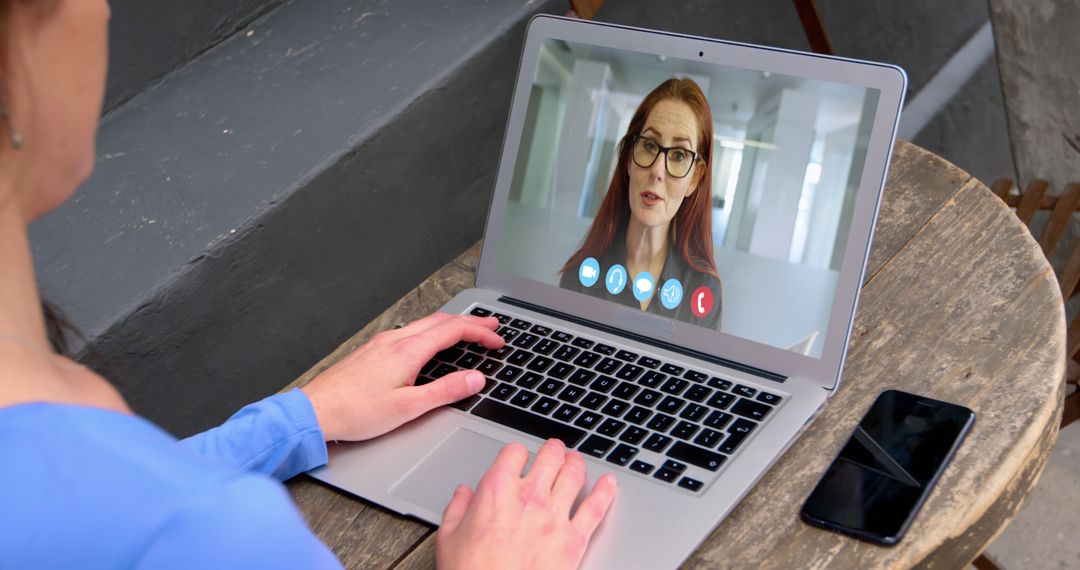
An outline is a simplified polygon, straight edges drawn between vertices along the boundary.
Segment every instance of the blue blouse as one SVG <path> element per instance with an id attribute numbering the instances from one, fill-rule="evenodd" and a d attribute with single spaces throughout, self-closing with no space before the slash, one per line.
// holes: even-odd
<path id="1" fill-rule="evenodd" d="M 97 408 L 45 403 L 29 403 L 0 408 L 0 568 L 160 568 L 164 569 L 217 568 L 341 568 L 333 554 L 310 532 L 280 481 L 325 463 L 328 454 L 309 399 L 298 389 L 246 406 L 219 427 L 181 441 L 142 418 Z"/>

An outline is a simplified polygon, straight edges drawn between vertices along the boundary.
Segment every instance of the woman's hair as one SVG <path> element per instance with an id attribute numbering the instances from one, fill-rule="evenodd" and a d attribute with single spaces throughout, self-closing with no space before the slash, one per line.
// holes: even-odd
<path id="1" fill-rule="evenodd" d="M 660 101 L 673 100 L 688 104 L 697 119 L 700 135 L 697 151 L 704 172 L 694 192 L 680 207 L 674 219 L 670 236 L 684 260 L 696 271 L 710 274 L 719 278 L 713 254 L 711 219 L 711 155 L 713 132 L 712 118 L 709 104 L 699 86 L 691 79 L 672 78 L 660 84 L 647 95 L 634 113 L 626 133 L 619 142 L 617 164 L 605 197 L 580 249 L 574 253 L 559 272 L 561 274 L 577 266 L 587 257 L 599 257 L 610 247 L 618 232 L 625 232 L 630 215 L 628 163 L 635 136 L 641 133 L 649 113 Z"/>

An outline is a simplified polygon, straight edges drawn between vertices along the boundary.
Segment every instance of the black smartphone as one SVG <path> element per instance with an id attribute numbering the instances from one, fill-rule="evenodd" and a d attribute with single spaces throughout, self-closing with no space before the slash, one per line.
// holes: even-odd
<path id="1" fill-rule="evenodd" d="M 968 408 L 895 390 L 889 390 L 881 393 L 806 501 L 801 512 L 802 519 L 808 523 L 882 545 L 895 545 L 902 537 L 932 488 L 974 422 L 975 414 Z"/>

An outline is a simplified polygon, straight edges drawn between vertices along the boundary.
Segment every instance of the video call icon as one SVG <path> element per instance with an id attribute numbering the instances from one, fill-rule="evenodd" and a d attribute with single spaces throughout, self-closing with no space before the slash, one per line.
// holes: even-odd
<path id="1" fill-rule="evenodd" d="M 633 293 L 635 298 L 640 302 L 644 302 L 650 298 L 653 292 L 655 285 L 655 281 L 651 274 L 647 272 L 640 272 L 637 276 L 634 281 Z"/>
<path id="2" fill-rule="evenodd" d="M 583 260 L 579 268 L 579 280 L 584 287 L 592 287 L 598 281 L 600 270 L 598 261 L 594 257 L 589 257 Z"/>
<path id="3" fill-rule="evenodd" d="M 675 279 L 668 279 L 663 285 L 660 290 L 660 299 L 663 307 L 670 310 L 677 308 L 683 297 L 683 289 L 679 281 Z"/>
<path id="4" fill-rule="evenodd" d="M 622 292 L 626 285 L 627 281 L 627 271 L 622 265 L 616 264 L 609 269 L 606 275 L 605 281 L 607 289 L 611 294 L 616 295 Z"/>

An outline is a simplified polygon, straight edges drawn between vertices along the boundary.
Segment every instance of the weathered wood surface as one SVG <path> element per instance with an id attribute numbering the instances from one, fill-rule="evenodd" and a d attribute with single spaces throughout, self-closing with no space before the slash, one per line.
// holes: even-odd
<path id="1" fill-rule="evenodd" d="M 1065 327 L 1063 310 L 1053 273 L 1025 227 L 993 194 L 963 171 L 902 140 L 896 147 L 844 374 L 844 384 L 819 417 L 687 562 L 690 568 L 811 568 L 959 567 L 968 562 L 1005 527 L 1036 482 L 1056 437 L 1063 388 Z M 969 405 L 978 414 L 975 426 L 900 545 L 890 548 L 879 547 L 805 525 L 797 515 L 803 501 L 878 392 L 891 387 Z M 434 565 L 432 528 L 339 493 L 303 477 L 288 485 L 313 530 L 342 558 L 347 568 L 429 568 Z M 304 383 L 377 332 L 431 312 L 471 282 L 480 249 L 475 245 L 376 319 L 291 386 Z"/>

